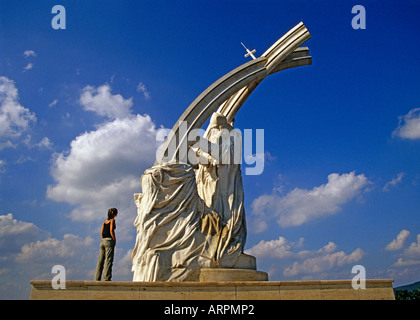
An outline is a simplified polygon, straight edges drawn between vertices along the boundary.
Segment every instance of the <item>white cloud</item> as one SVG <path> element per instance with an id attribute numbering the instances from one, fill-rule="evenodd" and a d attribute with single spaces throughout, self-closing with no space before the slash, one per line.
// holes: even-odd
<path id="1" fill-rule="evenodd" d="M 280 236 L 277 240 L 266 241 L 262 240 L 258 244 L 251 248 L 245 251 L 247 254 L 255 256 L 259 258 L 274 258 L 281 259 L 292 256 L 295 254 L 289 250 L 293 248 L 298 248 L 302 246 L 304 239 L 300 238 L 298 242 L 290 242 L 285 238 Z"/>
<path id="2" fill-rule="evenodd" d="M 17 221 L 17 220 L 13 218 L 13 215 L 14 214 L 10 213 L 6 215 L 0 215 L 0 236 L 3 237 L 10 235 L 15 235 L 24 233 L 28 233 L 28 231 L 36 231 L 36 228 L 34 224 L 25 222 Z"/>
<path id="3" fill-rule="evenodd" d="M 29 63 L 23 68 L 24 72 L 32 69 L 34 65 L 33 63 Z"/>
<path id="4" fill-rule="evenodd" d="M 413 140 L 416 139 L 420 139 L 420 108 L 416 108 L 411 110 L 405 115 L 399 117 L 399 123 L 398 127 L 394 130 L 393 135 L 405 139 L 409 139 Z"/>
<path id="5" fill-rule="evenodd" d="M 30 110 L 22 106 L 19 102 L 18 90 L 17 89 L 14 82 L 7 77 L 1 76 L 0 79 L 0 150 L 5 147 L 10 147 L 14 146 L 12 140 L 21 136 L 24 131 L 28 129 L 31 123 L 36 121 L 36 117 L 34 113 L 30 112 Z"/>
<path id="6" fill-rule="evenodd" d="M 301 274 L 305 275 L 310 274 L 320 273 L 329 271 L 337 267 L 341 267 L 348 264 L 353 264 L 361 260 L 366 253 L 362 249 L 358 248 L 351 253 L 347 254 L 343 251 L 334 252 L 337 246 L 331 242 L 322 248 L 317 251 L 317 256 L 305 260 L 301 263 L 295 262 L 292 267 L 287 268 L 282 272 L 286 276 L 295 276 Z"/>
<path id="7" fill-rule="evenodd" d="M 406 173 L 402 172 L 398 174 L 396 178 L 395 178 L 390 181 L 389 181 L 384 185 L 383 190 L 387 192 L 391 187 L 395 187 L 398 184 L 402 182 L 402 178 L 403 178 L 405 174 Z"/>
<path id="8" fill-rule="evenodd" d="M 139 84 L 137 86 L 137 92 L 142 93 L 144 98 L 147 100 L 150 100 L 151 96 L 151 94 L 147 89 L 145 85 L 141 82 L 139 82 Z"/>
<path id="9" fill-rule="evenodd" d="M 399 282 L 409 282 L 414 280 L 412 279 L 418 279 L 419 270 L 420 262 L 420 234 L 417 234 L 417 241 L 412 243 L 399 254 L 397 260 L 388 271 L 389 275 L 394 278 L 399 279 Z M 395 250 L 402 249 L 408 237 L 409 231 L 406 230 L 402 230 L 395 240 L 394 240 L 386 247 L 391 246 L 390 250 L 395 248 Z"/>
<path id="10" fill-rule="evenodd" d="M 406 267 L 420 265 L 420 260 L 413 259 L 409 259 L 399 258 L 398 261 L 392 266 L 399 267 Z M 418 273 L 418 269 L 416 273 L 416 277 Z"/>
<path id="11" fill-rule="evenodd" d="M 16 263 L 16 257 L 23 246 L 27 243 L 44 239 L 48 234 L 40 229 L 32 223 L 20 221 L 14 218 L 12 213 L 4 215 L 0 215 L 0 259 L 1 263 L 0 274 L 0 299 L 27 299 L 29 296 L 29 287 L 28 283 L 33 275 L 31 272 L 34 266 L 33 264 L 22 264 Z"/>
<path id="12" fill-rule="evenodd" d="M 265 241 L 261 241 L 253 247 L 245 251 L 245 253 L 255 256 L 259 262 L 263 264 L 271 260 L 276 267 L 274 273 L 281 271 L 284 277 L 305 277 L 311 274 L 311 278 L 318 278 L 330 273 L 327 277 L 332 277 L 332 274 L 342 267 L 346 265 L 359 262 L 366 253 L 362 249 L 358 248 L 349 254 L 342 251 L 338 251 L 338 247 L 335 243 L 331 242 L 316 250 L 302 250 L 304 239 L 300 238 L 298 242 L 292 242 L 283 237 L 279 237 L 277 240 Z M 281 268 L 285 263 L 285 266 L 282 270 Z"/>
<path id="13" fill-rule="evenodd" d="M 409 247 L 405 250 L 403 254 L 407 257 L 412 258 L 419 259 L 420 261 L 420 234 L 418 234 L 417 237 L 417 242 L 415 242 L 411 243 Z"/>
<path id="14" fill-rule="evenodd" d="M 6 215 L 0 215 L 0 251 L 2 254 L 0 255 L 3 259 L 6 258 L 6 253 L 15 252 L 20 249 L 22 245 L 26 243 L 31 241 L 38 240 L 42 234 L 41 230 L 32 223 L 25 222 L 19 221 L 13 218 L 13 214 L 10 213 Z"/>
<path id="15" fill-rule="evenodd" d="M 155 161 L 157 145 L 156 139 L 157 131 L 151 118 L 146 115 L 134 115 L 130 113 L 132 98 L 126 100 L 123 96 L 111 94 L 111 87 L 106 84 L 96 89 L 90 86 L 86 86 L 80 96 L 80 101 L 86 110 L 94 111 L 101 115 L 109 117 L 109 121 L 99 124 L 95 130 L 81 134 L 72 141 L 69 150 L 53 155 L 50 171 L 56 183 L 47 186 L 47 198 L 57 201 L 66 202 L 74 206 L 69 216 L 74 221 L 82 221 L 86 223 L 105 219 L 108 208 L 113 207 L 118 208 L 121 219 L 118 219 L 119 239 L 123 241 L 130 240 L 135 234 L 135 230 L 132 225 L 137 212 L 133 199 L 133 194 L 141 191 L 140 179 L 145 169 L 151 167 Z"/>
<path id="16" fill-rule="evenodd" d="M 61 241 L 52 237 L 49 233 L 42 230 L 32 223 L 22 221 L 15 219 L 11 213 L 4 215 L 0 215 L 0 258 L 1 263 L 0 292 L 0 299 L 28 299 L 30 288 L 29 281 L 33 279 L 51 279 L 51 269 L 53 265 L 60 264 L 65 266 L 68 276 L 72 275 L 79 279 L 85 279 L 88 272 L 89 268 L 94 268 L 97 252 L 97 248 L 93 246 L 94 242 L 90 237 L 82 238 L 76 235 L 66 234 Z"/>
<path id="17" fill-rule="evenodd" d="M 334 173 L 329 175 L 327 183 L 309 190 L 296 188 L 284 196 L 280 196 L 276 191 L 269 195 L 263 195 L 257 198 L 252 202 L 253 218 L 256 220 L 265 220 L 275 217 L 278 224 L 282 227 L 297 226 L 320 217 L 337 213 L 341 208 L 341 206 L 361 193 L 364 187 L 366 187 L 370 182 L 363 174 L 357 175 L 353 172 L 346 174 L 341 174 Z M 264 231 L 262 227 L 260 231 Z"/>
<path id="18" fill-rule="evenodd" d="M 110 86 L 106 84 L 96 89 L 90 86 L 85 86 L 79 100 L 86 110 L 91 110 L 112 119 L 98 126 L 96 130 L 84 133 L 75 138 L 70 145 L 70 150 L 55 155 L 51 167 L 51 173 L 56 183 L 47 187 L 47 197 L 56 201 L 60 201 L 75 205 L 75 209 L 70 214 L 71 219 L 77 221 L 94 221 L 106 217 L 107 208 L 117 207 L 122 216 L 127 211 L 132 212 L 134 218 L 136 211 L 133 199 L 133 193 L 141 192 L 140 178 L 144 170 L 153 165 L 157 148 L 156 137 L 157 131 L 150 117 L 130 114 L 130 109 L 132 105 L 132 98 L 126 99 L 120 95 L 112 95 Z M 132 219 L 123 219 L 124 223 L 132 228 Z"/>
<path id="19" fill-rule="evenodd" d="M 24 50 L 24 55 L 26 58 L 29 57 L 35 57 L 36 55 L 35 51 L 33 50 L 26 50 L 25 52 Z"/>
<path id="20" fill-rule="evenodd" d="M 394 265 L 394 266 L 399 267 L 403 267 L 415 265 L 419 265 L 420 263 L 420 234 L 418 234 L 417 237 L 417 242 L 415 242 L 411 243 L 409 247 L 405 249 L 398 260 Z M 418 269 L 417 272 L 418 274 Z"/>
<path id="21" fill-rule="evenodd" d="M 32 148 L 46 149 L 51 150 L 53 146 L 53 144 L 48 137 L 45 137 L 38 142 L 37 143 L 33 143 L 32 140 L 32 136 L 28 134 L 23 140 L 23 143 L 28 146 L 27 147 L 31 149 Z"/>
<path id="22" fill-rule="evenodd" d="M 88 132 L 79 136 L 72 141 L 70 151 L 56 155 L 51 172 L 57 184 L 48 186 L 47 193 L 48 198 L 58 201 L 64 201 L 78 206 L 72 213 L 71 218 L 75 220 L 86 220 L 90 221 L 104 217 L 106 210 L 110 207 L 127 206 L 133 202 L 132 197 L 133 193 L 140 191 L 140 177 L 144 170 L 154 163 L 156 148 L 156 131 L 154 125 L 149 116 L 138 115 L 116 120 L 101 125 L 96 131 Z"/>
<path id="23" fill-rule="evenodd" d="M 25 50 L 23 54 L 25 58 L 35 57 L 37 56 L 34 50 Z M 25 72 L 29 70 L 33 69 L 34 65 L 34 63 L 33 62 L 30 62 L 23 68 L 23 72 Z"/>
<path id="24" fill-rule="evenodd" d="M 55 106 L 58 102 L 60 100 L 57 99 L 53 100 L 50 104 L 49 102 L 48 106 L 51 107 Z"/>
<path id="25" fill-rule="evenodd" d="M 84 108 L 86 110 L 95 112 L 100 115 L 106 117 L 110 119 L 122 118 L 126 117 L 130 115 L 130 109 L 133 104 L 132 98 L 125 99 L 119 94 L 111 95 L 111 88 L 107 83 L 96 88 L 89 86 L 84 87 L 79 101 Z"/>
<path id="26" fill-rule="evenodd" d="M 59 264 L 65 267 L 67 280 L 74 280 L 93 279 L 99 251 L 99 234 L 94 238 L 90 236 L 85 237 L 75 234 L 66 234 L 60 239 L 55 238 L 32 223 L 21 221 L 14 218 L 12 213 L 0 216 L 0 259 L 1 263 L 0 272 L 0 299 L 28 299 L 30 292 L 29 280 L 38 279 L 51 279 L 54 275 L 50 272 L 54 265 Z M 128 280 L 131 276 L 131 250 L 122 250 L 120 246 L 116 251 L 115 261 L 113 271 L 113 279 Z"/>
<path id="27" fill-rule="evenodd" d="M 38 148 L 47 149 L 51 149 L 53 145 L 53 144 L 48 137 L 44 137 L 41 141 L 36 144 L 36 145 Z"/>
<path id="28" fill-rule="evenodd" d="M 409 237 L 410 233 L 408 230 L 403 229 L 397 236 L 397 237 L 388 244 L 385 248 L 385 250 L 390 251 L 400 250 L 403 248 L 404 244 L 408 237 Z"/>
<path id="29" fill-rule="evenodd" d="M 16 261 L 20 263 L 27 263 L 36 264 L 49 262 L 52 265 L 61 261 L 70 259 L 81 255 L 81 252 L 86 252 L 86 249 L 93 247 L 94 241 L 91 237 L 82 238 L 76 235 L 70 234 L 65 234 L 62 240 L 51 238 L 41 241 L 32 242 L 24 244 L 21 248 L 21 251 L 17 254 Z"/>

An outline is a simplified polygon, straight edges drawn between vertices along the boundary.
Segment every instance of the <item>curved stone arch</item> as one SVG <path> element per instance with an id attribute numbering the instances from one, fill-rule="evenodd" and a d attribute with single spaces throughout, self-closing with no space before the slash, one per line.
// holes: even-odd
<path id="1" fill-rule="evenodd" d="M 261 82 L 255 81 L 249 85 L 241 89 L 222 104 L 217 111 L 217 112 L 226 116 L 228 122 L 232 122 L 236 114 L 240 108 L 246 100 L 255 89 Z M 287 58 L 278 65 L 276 67 L 271 73 L 272 74 L 288 69 L 306 65 L 310 65 L 312 63 L 312 59 L 309 55 L 309 49 L 306 47 L 299 47 L 292 52 Z"/>
<path id="2" fill-rule="evenodd" d="M 201 128 L 208 119 L 217 109 L 221 104 L 236 92 L 256 80 L 262 80 L 266 75 L 266 70 L 265 66 L 266 60 L 265 56 L 249 62 L 233 70 L 215 82 L 197 97 L 184 112 L 175 124 L 166 139 L 157 156 L 156 163 L 161 163 L 163 159 L 172 160 L 176 159 L 181 162 L 187 162 L 188 141 L 187 137 L 191 130 Z"/>
<path id="3" fill-rule="evenodd" d="M 271 46 L 261 57 L 244 64 L 233 70 L 215 82 L 197 97 L 184 112 L 175 124 L 163 144 L 158 150 L 155 165 L 170 160 L 177 160 L 181 162 L 188 162 L 188 147 L 196 142 L 194 141 L 188 141 L 188 135 L 192 130 L 201 128 L 214 112 L 218 110 L 223 114 L 231 121 L 245 101 L 262 80 L 269 75 L 283 70 L 311 63 L 311 58 L 307 48 L 297 48 L 311 37 L 309 32 L 301 21 L 300 23 L 293 28 Z"/>

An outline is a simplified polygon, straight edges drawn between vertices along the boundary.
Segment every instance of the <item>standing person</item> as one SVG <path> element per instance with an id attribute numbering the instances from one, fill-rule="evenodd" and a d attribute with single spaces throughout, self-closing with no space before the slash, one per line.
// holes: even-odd
<path id="1" fill-rule="evenodd" d="M 118 216 L 118 211 L 115 207 L 108 210 L 108 217 L 102 225 L 101 232 L 101 239 L 99 256 L 96 269 L 95 277 L 95 281 L 100 281 L 103 272 L 105 281 L 111 281 L 112 273 L 112 269 L 114 254 L 114 249 L 116 242 L 115 230 L 116 228 L 115 218 Z"/>

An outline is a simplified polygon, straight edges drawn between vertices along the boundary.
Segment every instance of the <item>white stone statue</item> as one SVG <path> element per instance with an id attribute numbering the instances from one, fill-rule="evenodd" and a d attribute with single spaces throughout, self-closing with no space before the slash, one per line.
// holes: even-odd
<path id="1" fill-rule="evenodd" d="M 208 130 L 209 140 L 212 146 L 210 150 L 196 149 L 196 153 L 201 162 L 196 173 L 191 165 L 174 161 L 154 166 L 144 172 L 141 180 L 143 193 L 135 195 L 135 201 L 138 208 L 138 215 L 134 223 L 137 230 L 136 244 L 132 254 L 133 281 L 196 281 L 200 268 L 223 267 L 233 268 L 242 254 L 246 239 L 246 227 L 243 201 L 244 197 L 240 165 L 242 143 L 240 134 L 227 123 L 226 117 L 216 113 L 212 117 Z M 239 146 L 235 153 L 235 144 Z"/>
<path id="2" fill-rule="evenodd" d="M 190 280 L 195 275 L 191 272 L 199 268 L 199 257 L 204 248 L 205 237 L 200 230 L 200 216 L 205 213 L 204 203 L 198 196 L 194 171 L 191 165 L 173 162 L 155 166 L 145 171 L 141 180 L 143 193 L 134 195 L 135 201 L 138 208 L 138 215 L 134 223 L 137 230 L 136 243 L 132 255 L 132 263 L 133 281 L 177 281 Z"/>
<path id="3" fill-rule="evenodd" d="M 154 166 L 144 172 L 141 181 L 143 193 L 133 195 L 138 209 L 138 215 L 134 223 L 137 230 L 136 242 L 132 255 L 133 281 L 199 281 L 201 270 L 211 270 L 215 268 L 251 269 L 256 270 L 255 258 L 243 253 L 246 237 L 246 226 L 244 208 L 244 193 L 240 168 L 242 143 L 240 134 L 230 125 L 241 106 L 253 91 L 267 76 L 283 70 L 311 64 L 308 48 L 298 48 L 311 37 L 303 23 L 299 23 L 276 42 L 258 58 L 252 56 L 253 60 L 239 66 L 216 81 L 198 96 L 184 112 L 175 124 L 159 151 Z M 204 125 L 211 116 L 210 124 L 204 139 L 195 144 L 189 140 L 190 133 Z M 198 157 L 194 163 L 188 158 L 191 154 Z M 196 172 L 193 167 L 198 161 Z"/>
<path id="4" fill-rule="evenodd" d="M 217 236 L 211 238 L 212 243 L 209 246 L 208 252 L 211 253 L 211 266 L 226 267 L 232 267 L 235 263 L 239 256 L 243 251 L 246 240 L 246 225 L 244 207 L 244 192 L 243 188 L 240 164 L 242 156 L 241 150 L 242 146 L 242 135 L 227 123 L 226 117 L 218 113 L 214 113 L 211 118 L 209 126 L 206 132 L 207 136 L 213 147 L 209 153 L 210 159 L 207 164 L 200 163 L 196 176 L 198 193 L 208 208 L 219 216 L 223 227 Z M 201 150 L 196 151 L 200 154 Z"/>

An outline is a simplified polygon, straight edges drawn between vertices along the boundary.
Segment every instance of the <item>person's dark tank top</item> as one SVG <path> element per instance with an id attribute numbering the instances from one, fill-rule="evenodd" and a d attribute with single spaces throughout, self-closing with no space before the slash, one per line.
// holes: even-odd
<path id="1" fill-rule="evenodd" d="M 105 223 L 104 221 L 104 226 L 102 234 L 102 238 L 111 238 L 110 225 L 111 225 L 110 221 L 109 223 Z"/>

